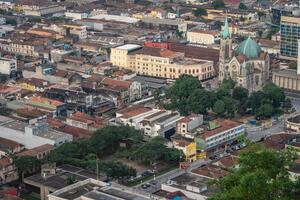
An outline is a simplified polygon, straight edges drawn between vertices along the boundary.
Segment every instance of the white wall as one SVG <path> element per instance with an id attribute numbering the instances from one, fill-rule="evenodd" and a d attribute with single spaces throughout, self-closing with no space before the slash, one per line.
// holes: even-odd
<path id="1" fill-rule="evenodd" d="M 13 71 L 16 71 L 16 62 L 15 60 L 1 59 L 0 60 L 0 73 L 8 75 Z"/>

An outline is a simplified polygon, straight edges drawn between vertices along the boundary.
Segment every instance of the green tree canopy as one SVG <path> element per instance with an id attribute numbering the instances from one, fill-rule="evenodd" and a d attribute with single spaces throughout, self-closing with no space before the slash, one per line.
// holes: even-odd
<path id="1" fill-rule="evenodd" d="M 233 99 L 240 101 L 242 101 L 248 98 L 249 91 L 245 88 L 241 87 L 235 87 L 233 90 L 233 91 L 232 95 Z"/>
<path id="2" fill-rule="evenodd" d="M 150 141 L 140 146 L 132 156 L 133 159 L 147 162 L 152 163 L 158 160 L 162 160 L 163 159 L 169 161 L 179 161 L 180 157 L 180 151 L 176 149 L 168 148 L 165 145 L 165 139 L 159 136 L 154 138 Z"/>
<path id="3" fill-rule="evenodd" d="M 225 8 L 225 4 L 223 0 L 213 0 L 212 5 L 215 9 L 218 9 Z"/>
<path id="4" fill-rule="evenodd" d="M 190 109 L 193 113 L 200 114 L 206 114 L 208 109 L 212 108 L 214 102 L 215 97 L 213 93 L 204 89 L 196 89 L 191 95 L 188 99 L 188 103 L 189 111 Z"/>
<path id="5" fill-rule="evenodd" d="M 263 87 L 263 91 L 268 99 L 270 100 L 272 105 L 275 107 L 279 107 L 285 100 L 285 95 L 283 89 L 277 86 L 273 83 L 268 83 Z"/>
<path id="6" fill-rule="evenodd" d="M 207 14 L 207 10 L 204 8 L 197 8 L 193 10 L 193 13 L 195 17 L 197 17 L 206 16 Z"/>
<path id="7" fill-rule="evenodd" d="M 240 3 L 239 5 L 239 9 L 244 10 L 248 9 L 248 8 L 244 3 Z"/>
<path id="8" fill-rule="evenodd" d="M 219 116 L 223 116 L 225 112 L 225 103 L 221 100 L 217 100 L 214 105 L 213 107 L 213 111 Z"/>
<path id="9" fill-rule="evenodd" d="M 260 106 L 257 113 L 256 114 L 257 118 L 258 117 L 268 118 L 272 116 L 274 112 L 273 106 L 270 104 L 264 104 Z"/>
<path id="10" fill-rule="evenodd" d="M 197 78 L 190 75 L 181 75 L 175 82 L 173 86 L 166 92 L 167 96 L 171 101 L 171 105 L 170 103 L 171 108 L 177 108 L 179 112 L 183 115 L 188 115 L 190 111 L 188 105 L 188 100 L 192 93 L 197 89 L 202 89 L 202 87 L 201 83 Z"/>
<path id="11" fill-rule="evenodd" d="M 20 157 L 16 157 L 12 160 L 14 160 L 14 163 L 18 171 L 18 172 L 21 176 L 21 181 L 25 180 L 24 179 L 24 175 L 27 173 L 31 173 L 35 170 L 40 167 L 41 163 L 36 157 L 28 156 L 22 156 Z"/>
<path id="12" fill-rule="evenodd" d="M 300 194 L 300 179 L 292 180 L 289 175 L 288 169 L 293 163 L 296 158 L 295 152 L 287 150 L 280 152 L 268 149 L 258 145 L 255 145 L 249 148 L 252 150 L 246 151 L 239 156 L 238 162 L 239 168 L 232 171 L 229 175 L 222 179 L 216 181 L 216 184 L 219 188 L 221 190 L 208 200 L 297 200 Z"/>
<path id="13" fill-rule="evenodd" d="M 133 177 L 135 177 L 137 173 L 136 169 L 133 168 L 129 166 L 122 164 L 124 163 L 114 161 L 110 161 L 112 162 L 103 163 L 101 167 L 101 170 L 103 170 L 109 178 L 121 180 L 127 179 Z"/>
<path id="14" fill-rule="evenodd" d="M 17 25 L 17 21 L 13 18 L 6 18 L 6 24 L 13 25 L 11 26 L 16 26 Z"/>
<path id="15" fill-rule="evenodd" d="M 94 133 L 90 139 L 90 148 L 92 152 L 98 155 L 108 153 L 112 153 L 116 151 L 119 147 L 119 142 L 126 138 L 132 140 L 135 144 L 135 142 L 139 142 L 143 139 L 141 133 L 135 130 L 131 127 L 125 126 L 107 126 L 107 127 L 100 129 L 99 129 L 95 132 Z"/>

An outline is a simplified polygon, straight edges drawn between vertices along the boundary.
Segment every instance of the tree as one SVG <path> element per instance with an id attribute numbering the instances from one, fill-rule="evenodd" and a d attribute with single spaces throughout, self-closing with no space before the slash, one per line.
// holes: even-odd
<path id="1" fill-rule="evenodd" d="M 0 73 L 0 83 L 5 83 L 8 79 L 8 75 Z"/>
<path id="2" fill-rule="evenodd" d="M 143 161 L 148 162 L 151 164 L 152 163 L 155 161 L 162 159 L 164 155 L 164 151 L 166 150 L 166 146 L 164 145 L 165 141 L 164 138 L 160 137 L 155 137 L 150 141 L 144 144 L 137 149 L 135 153 L 134 151 L 133 157 L 134 159 Z"/>
<path id="3" fill-rule="evenodd" d="M 230 96 L 231 94 L 231 92 L 235 85 L 235 82 L 231 79 L 225 80 L 227 79 L 223 80 L 218 89 L 216 93 L 216 95 L 217 99 L 221 99 L 226 96 Z"/>
<path id="4" fill-rule="evenodd" d="M 183 37 L 184 32 L 182 31 L 176 30 L 176 37 L 180 39 L 184 38 Z"/>
<path id="5" fill-rule="evenodd" d="M 219 190 L 213 197 L 209 198 L 209 200 L 255 200 L 281 200 L 298 199 L 300 192 L 300 181 L 299 177 L 295 180 L 291 179 L 287 169 L 292 166 L 294 161 L 297 157 L 295 152 L 288 150 L 280 152 L 273 150 L 267 149 L 259 145 L 252 145 L 248 150 L 240 154 L 238 161 L 239 168 L 232 171 L 229 175 L 222 179 L 216 180 L 215 183 Z"/>
<path id="6" fill-rule="evenodd" d="M 190 75 L 181 75 L 169 89 L 167 90 L 166 95 L 170 100 L 170 106 L 171 108 L 176 109 L 183 115 L 188 115 L 190 111 L 188 105 L 188 100 L 191 95 L 194 91 L 198 89 L 202 89 L 202 87 L 201 83 L 197 78 Z"/>
<path id="7" fill-rule="evenodd" d="M 242 101 L 248 98 L 249 91 L 245 88 L 241 87 L 235 87 L 233 90 L 233 91 L 232 95 L 233 99 L 240 101 Z"/>
<path id="8" fill-rule="evenodd" d="M 265 98 L 265 94 L 261 91 L 256 91 L 258 92 L 252 92 L 247 102 L 248 103 L 248 107 L 251 109 L 253 115 L 254 114 L 255 114 L 258 109 L 261 105 Z"/>
<path id="9" fill-rule="evenodd" d="M 22 156 L 20 157 L 16 157 L 12 160 L 14 160 L 14 163 L 18 171 L 19 175 L 21 175 L 21 180 L 23 183 L 24 177 L 24 176 L 26 173 L 30 173 L 39 168 L 41 163 L 40 162 L 36 157 L 28 156 Z"/>
<path id="10" fill-rule="evenodd" d="M 40 17 L 30 17 L 28 20 L 28 22 L 33 23 L 40 23 L 42 21 Z"/>
<path id="11" fill-rule="evenodd" d="M 244 10 L 248 9 L 248 8 L 244 3 L 240 3 L 239 5 L 239 9 Z"/>
<path id="12" fill-rule="evenodd" d="M 198 89 L 194 91 L 188 99 L 188 106 L 190 110 L 194 113 L 201 114 L 206 114 L 208 109 L 212 108 L 213 105 L 215 101 L 215 98 L 212 92 L 204 90 L 205 89 Z"/>
<path id="13" fill-rule="evenodd" d="M 215 9 L 218 9 L 225 8 L 225 4 L 223 0 L 213 0 L 212 5 Z"/>
<path id="14" fill-rule="evenodd" d="M 91 152 L 96 154 L 99 158 L 102 153 L 102 155 L 108 153 L 110 154 L 115 152 L 119 147 L 119 144 L 124 138 L 132 140 L 133 143 L 136 143 L 142 141 L 142 135 L 131 127 L 125 126 L 107 126 L 107 127 L 100 129 L 95 132 L 94 133 L 90 139 L 90 148 Z"/>
<path id="15" fill-rule="evenodd" d="M 107 176 L 108 177 L 110 178 L 124 181 L 126 178 L 126 180 L 132 177 L 135 177 L 137 173 L 136 169 L 133 168 L 120 162 L 112 161 L 111 162 L 103 163 L 102 166 L 99 167 L 103 168 L 101 170 L 105 172 Z"/>
<path id="16" fill-rule="evenodd" d="M 140 160 L 145 162 L 149 162 L 151 164 L 155 162 L 155 161 L 162 160 L 169 161 L 178 162 L 182 154 L 179 150 L 172 148 L 168 148 L 165 144 L 165 139 L 161 137 L 156 137 L 154 138 L 148 142 L 142 145 L 133 153 L 132 158 L 136 160 Z"/>
<path id="17" fill-rule="evenodd" d="M 193 13 L 195 17 L 197 17 L 206 16 L 207 14 L 207 10 L 204 8 L 197 8 L 193 10 Z"/>
<path id="18" fill-rule="evenodd" d="M 285 99 L 285 95 L 283 89 L 277 86 L 273 83 L 268 83 L 263 87 L 263 91 L 268 99 L 269 99 L 274 107 L 274 108 L 278 108 L 279 107 L 283 104 Z"/>
<path id="19" fill-rule="evenodd" d="M 268 118 L 269 118 L 273 115 L 274 111 L 273 106 L 270 104 L 264 104 L 260 106 L 256 114 L 257 117 Z"/>
<path id="20" fill-rule="evenodd" d="M 266 15 L 264 12 L 260 11 L 257 12 L 259 13 L 257 13 L 259 17 L 259 19 L 260 19 Z"/>
<path id="21" fill-rule="evenodd" d="M 221 100 L 217 100 L 214 105 L 213 107 L 213 111 L 219 116 L 223 116 L 225 112 L 225 103 Z"/>
<path id="22" fill-rule="evenodd" d="M 6 18 L 6 24 L 13 25 L 11 26 L 16 26 L 17 25 L 17 21 L 13 18 Z"/>
<path id="23" fill-rule="evenodd" d="M 284 107 L 287 111 L 291 109 L 292 107 L 292 103 L 290 99 L 291 98 L 286 98 L 284 103 Z"/>
<path id="24" fill-rule="evenodd" d="M 235 107 L 235 103 L 233 99 L 231 99 L 233 98 L 229 96 L 225 96 L 222 100 L 224 102 L 225 108 L 224 108 L 226 113 L 226 117 L 234 118 L 233 117 L 235 116 L 235 112 L 236 108 Z"/>
<path id="25" fill-rule="evenodd" d="M 243 22 L 247 19 L 245 17 L 241 16 L 240 15 L 239 21 L 241 22 Z"/>

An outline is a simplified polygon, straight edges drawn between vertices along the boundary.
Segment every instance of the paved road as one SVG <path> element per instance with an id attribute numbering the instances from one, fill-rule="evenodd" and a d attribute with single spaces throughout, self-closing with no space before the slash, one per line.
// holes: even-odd
<path id="1" fill-rule="evenodd" d="M 253 126 L 250 127 L 249 125 L 246 125 L 247 133 L 247 138 L 254 142 L 256 142 L 262 138 L 265 137 L 278 134 L 278 133 L 285 132 L 285 123 L 287 119 L 291 117 L 299 114 L 299 112 L 294 112 L 296 113 L 286 114 L 285 114 L 279 118 L 279 120 L 271 127 L 267 129 L 262 130 L 258 128 L 253 128 Z M 300 110 L 300 106 L 299 104 L 299 108 Z"/>
<path id="2" fill-rule="evenodd" d="M 171 171 L 160 176 L 154 178 L 148 181 L 142 183 L 144 184 L 148 182 L 151 186 L 146 189 L 144 189 L 140 186 L 143 184 L 136 185 L 134 188 L 135 190 L 149 193 L 153 193 L 156 192 L 161 189 L 161 184 L 167 182 L 167 181 L 183 174 L 187 172 L 189 172 L 201 166 L 209 163 L 213 161 L 209 160 L 198 160 L 192 163 L 187 169 L 183 170 L 178 168 Z M 155 181 L 155 185 L 151 183 Z"/>

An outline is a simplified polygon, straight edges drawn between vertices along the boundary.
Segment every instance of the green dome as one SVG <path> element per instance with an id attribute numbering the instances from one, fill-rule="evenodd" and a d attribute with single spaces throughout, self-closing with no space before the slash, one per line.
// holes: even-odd
<path id="1" fill-rule="evenodd" d="M 260 46 L 253 40 L 249 37 L 245 40 L 238 46 L 237 51 L 238 54 L 242 54 L 246 56 L 246 57 L 251 59 L 256 58 L 258 58 L 259 54 L 260 54 L 261 50 Z"/>

